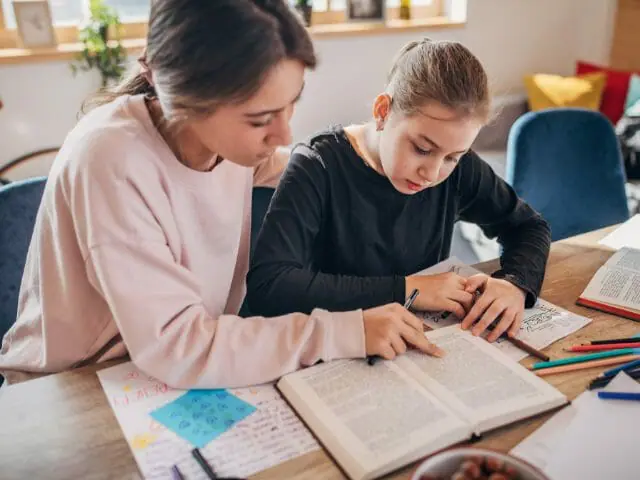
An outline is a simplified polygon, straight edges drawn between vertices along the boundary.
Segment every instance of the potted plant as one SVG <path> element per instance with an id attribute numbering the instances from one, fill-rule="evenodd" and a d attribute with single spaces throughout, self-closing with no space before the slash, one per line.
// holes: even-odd
<path id="1" fill-rule="evenodd" d="M 295 8 L 300 14 L 303 20 L 305 25 L 307 26 L 311 25 L 312 9 L 312 5 L 311 0 L 295 0 Z"/>
<path id="2" fill-rule="evenodd" d="M 79 31 L 79 39 L 83 46 L 83 49 L 71 65 L 74 76 L 79 71 L 89 71 L 94 68 L 99 70 L 102 82 L 102 87 L 106 87 L 110 81 L 117 81 L 121 79 L 125 69 L 125 62 L 126 56 L 125 51 L 120 41 L 120 33 L 121 23 L 118 15 L 114 8 L 105 5 L 103 0 L 89 0 L 89 17 Z M 108 44 L 112 34 L 114 36 L 112 44 Z"/>

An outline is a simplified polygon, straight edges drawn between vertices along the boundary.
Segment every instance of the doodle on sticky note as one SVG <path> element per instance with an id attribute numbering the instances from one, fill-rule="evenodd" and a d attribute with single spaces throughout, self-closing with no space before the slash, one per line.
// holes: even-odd
<path id="1" fill-rule="evenodd" d="M 209 442 L 255 411 L 255 407 L 225 390 L 192 390 L 173 401 L 151 413 L 151 417 L 194 445 L 199 448 L 203 448 Z"/>

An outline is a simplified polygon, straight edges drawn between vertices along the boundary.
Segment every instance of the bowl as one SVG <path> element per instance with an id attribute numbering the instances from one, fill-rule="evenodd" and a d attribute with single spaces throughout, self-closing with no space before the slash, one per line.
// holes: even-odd
<path id="1" fill-rule="evenodd" d="M 443 451 L 429 457 L 420 464 L 410 480 L 423 480 L 427 478 L 431 478 L 441 480 L 449 480 L 457 471 L 462 462 L 473 457 L 480 457 L 499 462 L 513 472 L 518 473 L 513 477 L 506 478 L 516 478 L 519 480 L 551 480 L 534 466 L 516 457 L 497 451 L 483 448 L 469 447 L 459 447 Z"/>

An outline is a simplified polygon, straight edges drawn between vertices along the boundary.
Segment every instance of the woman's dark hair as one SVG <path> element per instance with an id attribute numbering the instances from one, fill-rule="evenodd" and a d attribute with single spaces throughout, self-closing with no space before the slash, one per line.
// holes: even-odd
<path id="1" fill-rule="evenodd" d="M 211 113 L 219 104 L 245 101 L 259 89 L 270 70 L 281 61 L 287 59 L 299 60 L 306 68 L 315 68 L 316 58 L 311 38 L 299 18 L 284 0 L 155 0 L 152 4 L 148 28 L 147 45 L 143 63 L 148 67 L 149 72 L 140 71 L 111 90 L 104 91 L 83 104 L 83 110 L 108 103 L 123 95 L 147 94 L 159 99 L 165 118 L 169 120 Z"/>

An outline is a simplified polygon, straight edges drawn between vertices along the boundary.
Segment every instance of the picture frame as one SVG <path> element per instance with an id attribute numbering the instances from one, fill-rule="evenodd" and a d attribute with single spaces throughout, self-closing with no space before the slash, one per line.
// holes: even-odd
<path id="1" fill-rule="evenodd" d="M 359 22 L 382 23 L 386 22 L 386 4 L 385 0 L 347 0 L 347 6 L 346 13 L 348 22 Z"/>
<path id="2" fill-rule="evenodd" d="M 55 46 L 57 43 L 52 18 L 50 6 L 48 0 L 12 0 L 18 34 L 21 44 L 25 48 L 38 48 Z"/>

